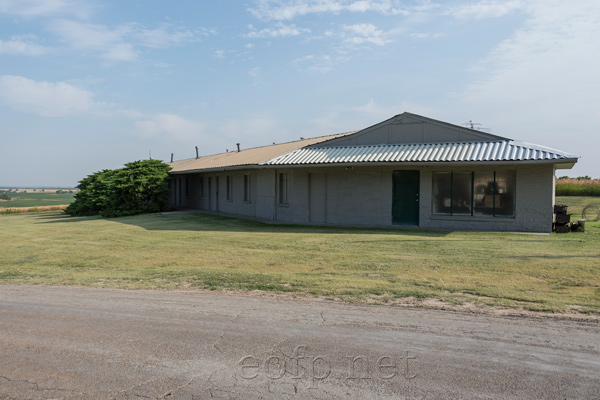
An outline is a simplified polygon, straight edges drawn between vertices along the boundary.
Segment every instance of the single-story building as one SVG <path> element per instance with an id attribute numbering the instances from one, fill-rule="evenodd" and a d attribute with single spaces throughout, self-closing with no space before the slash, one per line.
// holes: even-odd
<path id="1" fill-rule="evenodd" d="M 174 208 L 191 208 L 292 223 L 390 227 L 401 226 L 425 229 L 548 232 L 552 229 L 555 170 L 572 168 L 579 157 L 564 152 L 507 138 L 409 113 L 403 113 L 363 130 L 217 154 L 172 162 L 169 205 Z"/>

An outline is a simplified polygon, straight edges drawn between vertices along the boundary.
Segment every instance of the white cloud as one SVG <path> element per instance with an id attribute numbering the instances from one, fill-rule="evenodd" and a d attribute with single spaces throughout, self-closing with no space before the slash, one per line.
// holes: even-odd
<path id="1" fill-rule="evenodd" d="M 266 28 L 259 31 L 256 30 L 253 25 L 249 25 L 250 32 L 245 35 L 246 37 L 253 38 L 275 38 L 293 36 L 297 36 L 303 33 L 310 33 L 311 31 L 305 28 L 297 28 L 295 24 L 288 25 L 278 22 L 273 29 L 270 28 Z"/>
<path id="2" fill-rule="evenodd" d="M 418 39 L 428 39 L 432 38 L 433 39 L 438 38 L 443 36 L 442 34 L 438 33 L 434 34 L 430 33 L 412 33 L 408 36 Z"/>
<path id="3" fill-rule="evenodd" d="M 64 20 L 54 21 L 50 29 L 64 42 L 76 49 L 100 55 L 100 57 L 111 61 L 131 61 L 136 59 L 139 53 L 133 45 L 124 41 L 124 36 L 133 30 L 131 25 L 123 25 L 114 29 L 111 29 L 104 25 L 100 25 Z"/>
<path id="4" fill-rule="evenodd" d="M 372 24 L 362 23 L 360 24 L 350 25 L 344 26 L 344 34 L 343 32 L 344 42 L 354 45 L 359 45 L 367 43 L 370 43 L 382 46 L 392 41 L 385 39 L 385 33 Z"/>
<path id="5" fill-rule="evenodd" d="M 10 14 L 28 18 L 37 17 L 44 17 L 60 15 L 73 15 L 79 17 L 84 17 L 88 16 L 92 8 L 91 4 L 86 1 L 76 0 L 0 0 L 0 13 Z"/>
<path id="6" fill-rule="evenodd" d="M 85 115 L 89 116 L 110 117 L 133 119 L 140 118 L 142 114 L 138 111 L 130 109 L 121 108 L 114 104 L 107 103 L 94 100 L 94 95 L 91 91 L 80 88 L 71 83 L 59 82 L 35 81 L 31 79 L 19 76 L 5 75 L 0 77 L 0 103 L 7 105 L 20 112 L 34 114 L 43 117 L 59 117 Z"/>
<path id="7" fill-rule="evenodd" d="M 458 98 L 465 102 L 461 107 L 467 107 L 489 126 L 501 126 L 508 132 L 528 131 L 523 139 L 569 150 L 545 137 L 556 134 L 563 138 L 568 134 L 569 141 L 586 140 L 576 135 L 597 134 L 591 127 L 600 126 L 600 92 L 597 88 L 598 74 L 600 70 L 600 4 L 596 0 L 580 1 L 576 5 L 556 0 L 535 0 L 528 4 L 529 17 L 524 26 L 498 45 L 489 56 L 478 64 L 477 73 L 481 74 L 476 82 L 470 85 Z M 542 133 L 539 126 L 546 126 Z"/>
<path id="8" fill-rule="evenodd" d="M 134 26 L 135 30 L 132 35 L 135 40 L 145 47 L 158 48 L 166 48 L 179 45 L 186 43 L 200 41 L 202 37 L 205 37 L 216 34 L 216 31 L 207 29 L 191 30 L 184 27 L 179 27 L 168 24 L 161 24 L 158 28 L 152 29 L 140 29 L 136 26 Z"/>
<path id="9" fill-rule="evenodd" d="M 432 108 L 415 103 L 404 101 L 398 104 L 392 104 L 388 103 L 382 104 L 377 103 L 374 99 L 371 99 L 363 105 L 344 107 L 334 107 L 325 111 L 320 117 L 311 119 L 313 127 L 302 132 L 307 137 L 339 133 L 363 129 L 381 121 L 388 119 L 405 111 L 423 115 L 431 116 L 436 114 Z"/>
<path id="10" fill-rule="evenodd" d="M 42 81 L 43 82 L 37 82 L 30 79 L 18 76 L 5 75 L 0 77 L 0 97 L 4 103 L 22 112 L 35 114 L 45 117 L 57 117 L 71 115 L 83 112 L 90 112 L 101 105 L 98 103 L 94 102 L 92 93 L 64 82 L 55 83 Z"/>
<path id="11" fill-rule="evenodd" d="M 137 59 L 140 54 L 139 47 L 156 48 L 167 48 L 201 40 L 208 35 L 217 34 L 211 30 L 197 30 L 193 31 L 183 27 L 178 27 L 167 24 L 163 24 L 154 29 L 146 29 L 135 23 L 125 24 L 114 27 L 109 27 L 105 25 L 78 22 L 69 20 L 56 20 L 50 24 L 50 30 L 58 36 L 60 40 L 77 50 L 99 55 L 99 57 L 110 61 L 132 61 Z"/>
<path id="12" fill-rule="evenodd" d="M 354 112 L 358 112 L 366 115 L 373 120 L 382 120 L 387 119 L 404 112 L 409 112 L 424 115 L 432 115 L 434 111 L 433 109 L 416 103 L 406 102 L 406 101 L 396 105 L 391 105 L 389 104 L 383 105 L 376 103 L 374 99 L 371 98 L 366 104 L 355 107 L 351 110 Z"/>
<path id="13" fill-rule="evenodd" d="M 175 114 L 161 113 L 149 119 L 134 122 L 138 134 L 143 137 L 149 138 L 162 137 L 169 139 L 174 139 L 183 142 L 188 142 L 201 141 L 205 130 L 205 125 L 201 123 L 188 120 Z"/>
<path id="14" fill-rule="evenodd" d="M 252 81 L 253 86 L 261 86 L 263 82 L 263 80 L 260 67 L 253 67 L 248 73 Z"/>
<path id="15" fill-rule="evenodd" d="M 512 37 L 500 43 L 487 58 L 480 62 L 477 69 L 486 72 L 489 77 L 471 86 L 468 93 L 473 96 L 487 95 L 495 101 L 509 100 L 520 101 L 525 98 L 543 101 L 552 98 L 565 98 L 561 95 L 553 96 L 559 88 L 566 92 L 591 93 L 595 97 L 600 95 L 597 90 L 586 90 L 591 82 L 597 80 L 597 73 L 600 69 L 600 59 L 598 55 L 600 48 L 600 4 L 592 0 L 587 2 L 587 6 L 582 8 L 583 2 L 577 7 L 554 0 L 536 2 L 537 7 L 531 9 L 532 14 L 523 28 L 517 30 Z"/>
<path id="16" fill-rule="evenodd" d="M 325 14 L 323 13 L 337 14 L 344 12 L 364 13 L 370 11 L 388 15 L 402 14 L 406 15 L 411 12 L 403 6 L 401 1 L 397 0 L 258 0 L 255 7 L 250 8 L 249 11 L 257 17 L 266 20 L 290 20 L 300 16 L 311 14 Z"/>
<path id="17" fill-rule="evenodd" d="M 288 141 L 282 139 L 290 132 L 281 128 L 277 120 L 266 115 L 259 115 L 257 116 L 249 116 L 245 118 L 233 119 L 219 123 L 219 127 L 215 129 L 220 133 L 220 138 L 229 138 L 231 143 L 230 147 L 225 147 L 230 150 L 234 149 L 237 142 L 241 143 L 242 149 L 251 147 L 262 146 L 274 142 Z M 221 139 L 220 142 L 225 144 L 229 141 Z"/>
<path id="18" fill-rule="evenodd" d="M 502 17 L 510 13 L 524 8 L 525 3 L 520 0 L 485 0 L 469 4 L 463 4 L 459 6 L 450 8 L 450 9 L 447 13 L 457 18 L 464 19 L 474 18 L 474 19 L 497 18 Z"/>
<path id="19" fill-rule="evenodd" d="M 41 55 L 47 53 L 48 49 L 38 44 L 34 43 L 35 36 L 29 35 L 23 35 L 21 36 L 12 36 L 9 40 L 5 41 L 0 39 L 0 54 L 23 55 L 34 56 Z"/>
<path id="20" fill-rule="evenodd" d="M 298 70 L 308 72 L 315 72 L 326 73 L 332 70 L 336 63 L 330 55 L 322 55 L 318 56 L 312 55 L 308 55 L 297 59 L 292 62 L 292 65 L 296 67 Z"/>

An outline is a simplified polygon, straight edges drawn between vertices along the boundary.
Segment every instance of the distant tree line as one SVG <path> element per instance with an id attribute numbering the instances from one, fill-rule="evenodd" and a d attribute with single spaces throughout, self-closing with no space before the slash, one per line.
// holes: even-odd
<path id="1" fill-rule="evenodd" d="M 562 176 L 558 178 L 559 180 L 566 179 L 584 180 L 592 180 L 592 178 L 591 177 L 586 175 L 587 176 L 581 176 L 572 178 L 568 176 Z"/>
<path id="2" fill-rule="evenodd" d="M 75 194 L 75 199 L 64 212 L 74 216 L 100 215 L 106 217 L 115 217 L 163 211 L 167 210 L 168 192 L 169 192 L 168 183 L 170 178 L 167 173 L 172 167 L 158 160 L 143 160 L 125 164 L 124 168 L 112 170 L 105 169 L 88 176 L 80 181 L 78 186 L 79 192 Z"/>

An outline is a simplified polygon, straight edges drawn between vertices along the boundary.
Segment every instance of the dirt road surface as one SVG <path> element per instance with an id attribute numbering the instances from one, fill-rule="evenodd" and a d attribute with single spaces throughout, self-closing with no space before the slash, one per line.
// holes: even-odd
<path id="1" fill-rule="evenodd" d="M 600 399 L 600 327 L 598 322 L 521 318 L 380 306 L 357 306 L 310 299 L 296 299 L 204 292 L 133 291 L 68 287 L 48 287 L 0 285 L 0 399 L 122 399 L 145 398 L 186 399 L 422 399 Z"/>

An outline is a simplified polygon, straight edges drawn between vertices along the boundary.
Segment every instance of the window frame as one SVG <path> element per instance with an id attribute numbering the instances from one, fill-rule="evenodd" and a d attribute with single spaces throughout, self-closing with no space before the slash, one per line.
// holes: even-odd
<path id="1" fill-rule="evenodd" d="M 251 175 L 249 174 L 244 174 L 244 199 L 243 199 L 245 203 L 251 203 L 251 185 L 252 187 L 251 180 Z"/>
<path id="2" fill-rule="evenodd" d="M 516 179 L 517 175 L 516 170 L 488 170 L 482 171 L 446 170 L 440 171 L 433 171 L 431 181 L 432 186 L 431 203 L 431 215 L 438 217 L 453 217 L 457 218 L 464 217 L 487 218 L 499 218 L 514 219 L 516 216 L 516 188 L 517 184 Z M 491 182 L 492 192 L 484 195 L 492 195 L 492 205 L 490 214 L 480 213 L 476 212 L 476 208 L 475 177 L 477 172 L 482 173 L 492 173 L 493 179 Z M 454 209 L 456 200 L 454 194 L 454 173 L 461 174 L 470 173 L 470 213 L 457 213 Z M 501 207 L 497 207 L 496 201 L 497 197 L 507 192 L 500 193 L 498 190 L 497 172 L 512 174 L 512 199 L 509 200 L 512 205 L 512 214 L 507 215 L 500 213 Z M 446 174 L 450 172 L 450 201 L 449 212 L 442 212 L 436 211 L 436 195 L 434 195 L 434 186 L 436 181 L 435 174 Z"/>
<path id="3" fill-rule="evenodd" d="M 233 201 L 233 178 L 231 175 L 227 175 L 226 178 L 226 200 L 229 201 Z"/>
<path id="4" fill-rule="evenodd" d="M 287 206 L 288 204 L 289 175 L 288 173 L 279 173 L 278 180 L 278 204 L 280 205 Z"/>

